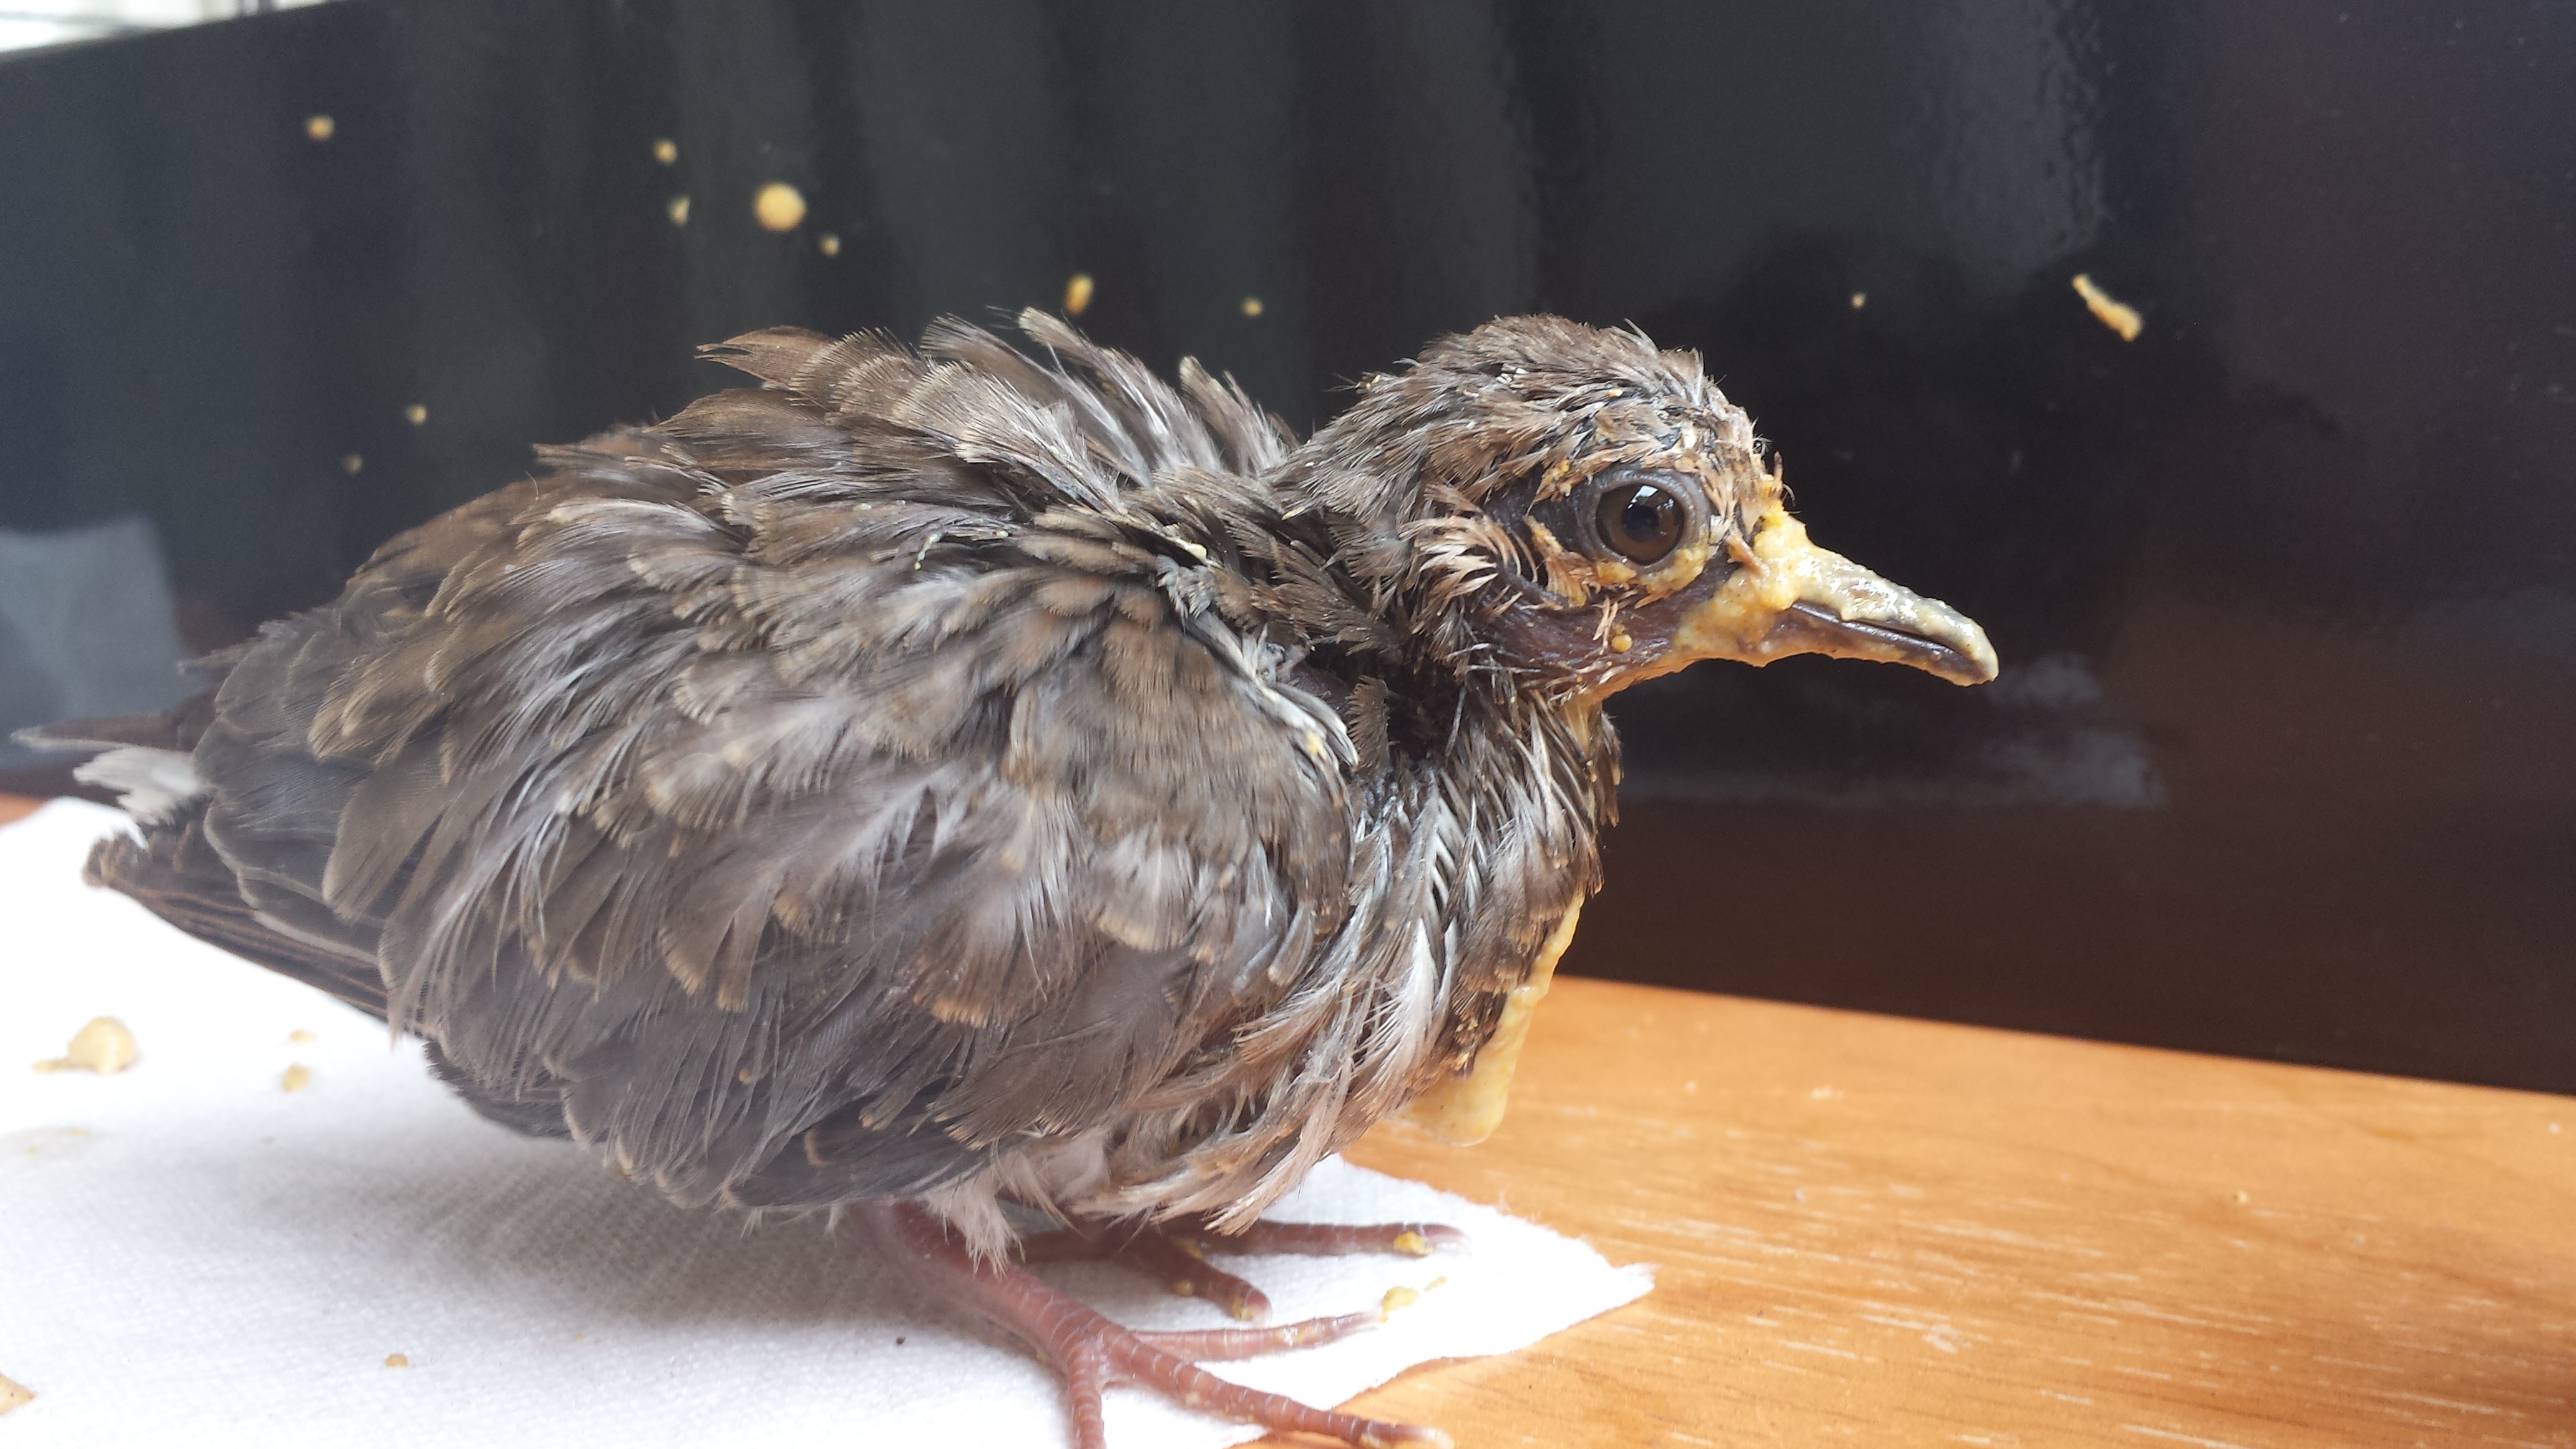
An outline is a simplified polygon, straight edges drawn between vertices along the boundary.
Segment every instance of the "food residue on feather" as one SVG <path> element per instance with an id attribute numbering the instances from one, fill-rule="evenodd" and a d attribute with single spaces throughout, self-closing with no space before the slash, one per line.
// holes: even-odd
<path id="1" fill-rule="evenodd" d="M 1094 279 L 1087 273 L 1075 273 L 1067 280 L 1063 300 L 1063 310 L 1069 316 L 1080 316 L 1086 311 L 1092 300 L 1095 288 Z"/>
<path id="2" fill-rule="evenodd" d="M 300 1092 L 308 1087 L 312 1080 L 312 1070 L 301 1063 L 289 1065 L 282 1075 L 280 1084 L 283 1091 L 290 1093 Z"/>
<path id="3" fill-rule="evenodd" d="M 77 1031 L 70 1040 L 62 1057 L 36 1062 L 34 1070 L 48 1073 L 66 1070 L 85 1070 L 104 1075 L 125 1071 L 139 1059 L 136 1040 L 128 1028 L 117 1018 L 103 1016 L 91 1020 Z"/>
<path id="4" fill-rule="evenodd" d="M 1519 1054 L 1536 1009 L 1548 991 L 1555 965 L 1572 940 L 1581 909 L 1579 900 L 1570 906 L 1550 938 L 1543 945 L 1527 979 L 1508 993 L 1496 1027 L 1464 1075 L 1445 1079 L 1413 1100 L 1403 1115 L 1443 1142 L 1463 1146 L 1481 1142 L 1499 1126 L 1506 1109 Z"/>
<path id="5" fill-rule="evenodd" d="M 2120 335 L 2124 341 L 2134 341 L 2142 329 L 2142 318 L 2136 310 L 2112 297 L 2093 282 L 2087 274 L 2076 274 L 2071 283 L 2095 318 Z"/>
<path id="6" fill-rule="evenodd" d="M 801 223 L 807 213 L 807 203 L 797 188 L 783 181 L 772 181 L 762 187 L 754 198 L 754 215 L 762 227 L 773 232 L 784 232 L 792 230 Z"/>

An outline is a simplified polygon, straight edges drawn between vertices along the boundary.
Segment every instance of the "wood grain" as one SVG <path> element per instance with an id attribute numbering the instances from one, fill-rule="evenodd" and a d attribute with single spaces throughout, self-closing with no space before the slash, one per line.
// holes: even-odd
<path id="1" fill-rule="evenodd" d="M 1615 1261 L 1658 1265 L 1651 1296 L 1517 1355 L 1423 1368 L 1356 1402 L 1365 1413 L 1443 1425 L 1464 1445 L 2120 1446 L 2124 1449 L 2305 1449 L 2309 1446 L 2576 1446 L 2576 1100 L 2204 1057 L 1561 978 L 1532 1028 L 1508 1120 L 1483 1146 L 1453 1149 L 1400 1122 L 1381 1126 L 1350 1155 L 1361 1163 L 1490 1202 L 1590 1241 Z M 39 803 L 0 795 L 0 824 Z"/>
<path id="2" fill-rule="evenodd" d="M 1440 1424 L 1466 1446 L 1530 1444 L 2187 1446 L 2576 1445 L 2576 1100 L 2171 1053 L 1562 978 L 1532 1029 L 1510 1118 L 1487 1144 L 1455 1150 L 1404 1124 L 1385 1124 L 1351 1154 L 1356 1161 L 1503 1206 L 1659 1271 L 1650 1297 L 1515 1356 L 1424 1368 L 1356 1402 L 1372 1415 Z"/>

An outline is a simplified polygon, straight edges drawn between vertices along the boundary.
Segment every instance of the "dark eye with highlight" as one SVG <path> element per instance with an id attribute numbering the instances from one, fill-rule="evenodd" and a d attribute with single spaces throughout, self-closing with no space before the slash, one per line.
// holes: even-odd
<path id="1" fill-rule="evenodd" d="M 1675 492 L 1653 483 L 1635 482 L 1604 490 L 1595 506 L 1594 531 L 1603 546 L 1641 567 L 1659 563 L 1681 545 L 1685 535 L 1689 511 Z"/>

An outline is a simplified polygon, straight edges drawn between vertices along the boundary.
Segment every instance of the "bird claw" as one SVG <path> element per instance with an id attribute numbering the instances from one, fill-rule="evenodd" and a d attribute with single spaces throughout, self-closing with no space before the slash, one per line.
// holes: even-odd
<path id="1" fill-rule="evenodd" d="M 1156 1333 L 1131 1331 L 1064 1294 L 1018 1265 L 978 1262 L 935 1215 L 914 1202 L 870 1204 L 852 1210 L 890 1250 L 988 1319 L 1032 1345 L 1055 1367 L 1064 1381 L 1077 1449 L 1107 1449 L 1103 1392 L 1118 1383 L 1149 1389 L 1192 1409 L 1283 1433 L 1318 1436 L 1362 1449 L 1450 1448 L 1450 1437 L 1434 1428 L 1376 1420 L 1324 1409 L 1217 1378 L 1196 1365 L 1327 1343 L 1376 1327 L 1384 1315 L 1368 1311 L 1271 1327 Z M 1081 1225 L 1027 1240 L 1038 1258 L 1103 1257 L 1124 1262 L 1119 1252 L 1147 1234 L 1108 1234 L 1097 1224 Z M 1155 1233 L 1161 1252 L 1196 1263 L 1196 1255 Z M 1265 1248 L 1265 1251 L 1371 1251 L 1368 1247 Z M 1390 1225 L 1376 1231 L 1390 1242 L 1410 1225 Z M 1231 1248 L 1241 1235 L 1207 1240 Z"/>
<path id="2" fill-rule="evenodd" d="M 1108 1261 L 1163 1283 L 1174 1296 L 1202 1298 L 1241 1323 L 1266 1324 L 1272 1308 L 1268 1297 L 1251 1283 L 1206 1262 L 1196 1241 L 1154 1227 L 1125 1224 L 1079 1223 L 1058 1231 L 1025 1238 L 1018 1248 L 1023 1262 L 1082 1260 Z"/>
<path id="3" fill-rule="evenodd" d="M 1167 1234 L 1195 1250 L 1251 1255 L 1331 1256 L 1377 1254 L 1423 1257 L 1442 1250 L 1467 1246 L 1469 1236 L 1454 1227 L 1429 1223 L 1398 1223 L 1355 1225 L 1276 1222 L 1261 1220 L 1233 1234 L 1180 1230 Z"/>
<path id="4" fill-rule="evenodd" d="M 1023 1262 L 1079 1260 L 1109 1261 L 1164 1283 L 1175 1296 L 1203 1298 L 1242 1323 L 1266 1324 L 1272 1308 L 1269 1299 L 1255 1285 L 1206 1261 L 1209 1254 L 1328 1256 L 1379 1254 L 1420 1257 L 1468 1244 L 1467 1234 L 1446 1225 L 1423 1223 L 1352 1225 L 1258 1221 L 1236 1232 L 1219 1233 L 1200 1220 L 1184 1219 L 1165 1224 L 1079 1220 L 1063 1229 L 1022 1239 L 1019 1252 Z"/>

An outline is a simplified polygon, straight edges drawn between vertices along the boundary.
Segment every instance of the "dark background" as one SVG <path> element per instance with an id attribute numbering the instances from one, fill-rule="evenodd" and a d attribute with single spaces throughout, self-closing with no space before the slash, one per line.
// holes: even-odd
<path id="1" fill-rule="evenodd" d="M 1901 670 L 1798 659 L 1763 672 L 1707 666 L 1619 700 L 1632 765 L 1603 893 L 1568 964 L 1591 973 L 2100 1037 L 2576 1091 L 2576 122 L 2576 6 L 2416 0 L 1671 4 L 723 3 L 348 3 L 0 61 L 0 525 L 37 546 L 117 519 L 149 519 L 186 646 L 208 649 L 319 598 L 389 533 L 524 473 L 532 444 L 669 412 L 723 380 L 691 347 L 769 323 L 914 332 L 933 316 L 1058 303 L 1072 272 L 1098 279 L 1085 327 L 1161 367 L 1195 353 L 1304 427 L 1341 407 L 1347 381 L 1494 314 L 1548 309 L 1699 349 L 1784 455 L 1819 538 L 1982 619 L 2007 662 L 2000 684 L 1968 692 Z M 2145 332 L 2123 343 L 2069 289 L 2079 270 L 2145 313 Z M 762 231 L 749 202 L 773 178 L 800 187 L 812 211 L 790 234 Z"/>

